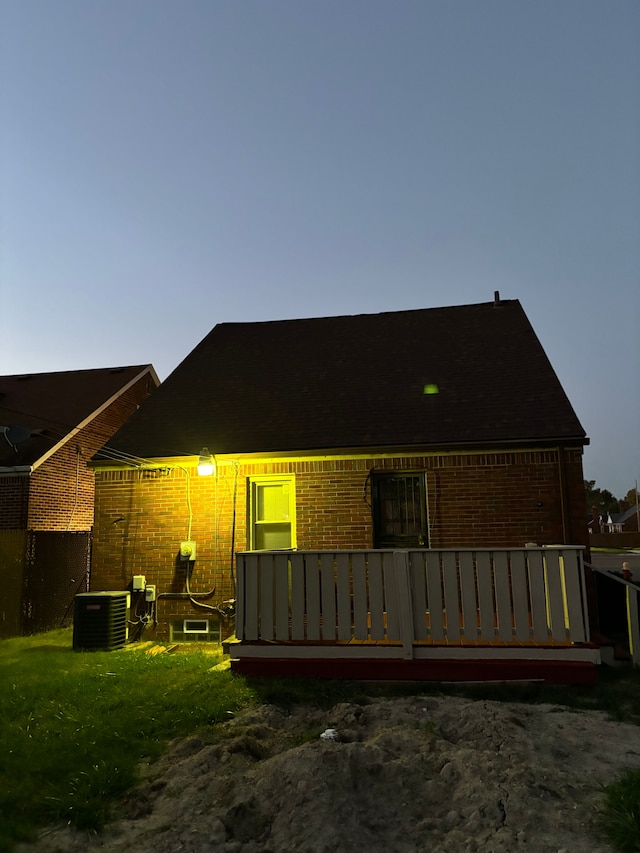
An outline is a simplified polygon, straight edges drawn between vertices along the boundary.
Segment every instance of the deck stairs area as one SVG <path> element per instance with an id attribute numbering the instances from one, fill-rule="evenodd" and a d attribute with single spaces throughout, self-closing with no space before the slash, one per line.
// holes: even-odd
<path id="1" fill-rule="evenodd" d="M 624 577 L 621 572 L 604 569 L 586 562 L 585 567 L 593 572 L 595 611 L 593 622 L 597 625 L 596 630 L 591 632 L 591 639 L 599 647 L 602 663 L 611 666 L 640 665 L 640 620 L 639 616 L 640 584 Z"/>

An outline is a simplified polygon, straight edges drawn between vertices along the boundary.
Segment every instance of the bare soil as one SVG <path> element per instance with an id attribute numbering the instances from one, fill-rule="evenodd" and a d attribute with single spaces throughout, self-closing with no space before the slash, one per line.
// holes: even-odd
<path id="1" fill-rule="evenodd" d="M 557 706 L 478 701 L 444 696 L 376 699 L 367 704 L 339 704 L 328 712 L 302 707 L 289 712 L 270 705 L 245 711 L 207 733 L 176 741 L 158 762 L 142 768 L 143 780 L 115 810 L 119 817 L 97 837 L 65 827 L 50 828 L 36 844 L 20 846 L 22 853 L 135 851 L 139 853 L 306 853 L 352 853 L 434 851 L 493 853 L 569 853 L 610 853 L 612 848 L 597 834 L 598 814 L 603 798 L 602 787 L 618 778 L 628 768 L 640 768 L 640 727 L 613 722 L 601 711 L 576 712 Z M 337 740 L 320 737 L 328 729 L 335 729 Z"/>

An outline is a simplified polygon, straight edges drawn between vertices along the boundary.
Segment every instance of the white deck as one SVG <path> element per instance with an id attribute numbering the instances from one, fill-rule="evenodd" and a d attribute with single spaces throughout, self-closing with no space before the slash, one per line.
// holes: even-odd
<path id="1" fill-rule="evenodd" d="M 390 551 L 370 550 L 282 552 L 249 552 L 237 554 L 237 576 L 236 657 L 362 657 L 416 659 L 427 657 L 442 658 L 490 659 L 496 657 L 566 659 L 599 662 L 598 650 L 582 646 L 589 641 L 582 549 L 576 545 L 550 548 L 417 550 Z"/>

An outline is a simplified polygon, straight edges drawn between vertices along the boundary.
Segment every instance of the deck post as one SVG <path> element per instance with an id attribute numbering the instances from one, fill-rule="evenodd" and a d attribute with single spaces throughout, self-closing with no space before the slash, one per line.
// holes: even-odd
<path id="1" fill-rule="evenodd" d="M 245 639 L 244 628 L 245 579 L 245 554 L 236 554 L 236 602 L 235 625 L 235 636 L 240 640 Z"/>
<path id="2" fill-rule="evenodd" d="M 395 551 L 393 555 L 394 563 L 394 573 L 398 604 L 398 623 L 403 649 L 403 659 L 412 659 L 414 655 L 413 650 L 413 605 L 411 591 L 409 560 L 409 551 Z"/>
<path id="3" fill-rule="evenodd" d="M 634 666 L 640 666 L 640 629 L 638 609 L 638 589 L 627 583 L 626 590 L 626 601 L 630 649 Z"/>

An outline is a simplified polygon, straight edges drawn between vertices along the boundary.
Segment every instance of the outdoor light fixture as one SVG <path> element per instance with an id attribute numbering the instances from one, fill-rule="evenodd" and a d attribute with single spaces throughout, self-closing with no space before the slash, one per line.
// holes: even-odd
<path id="1" fill-rule="evenodd" d="M 198 476 L 210 476 L 214 474 L 215 466 L 214 458 L 207 447 L 203 447 L 200 452 L 198 465 L 197 466 Z"/>

